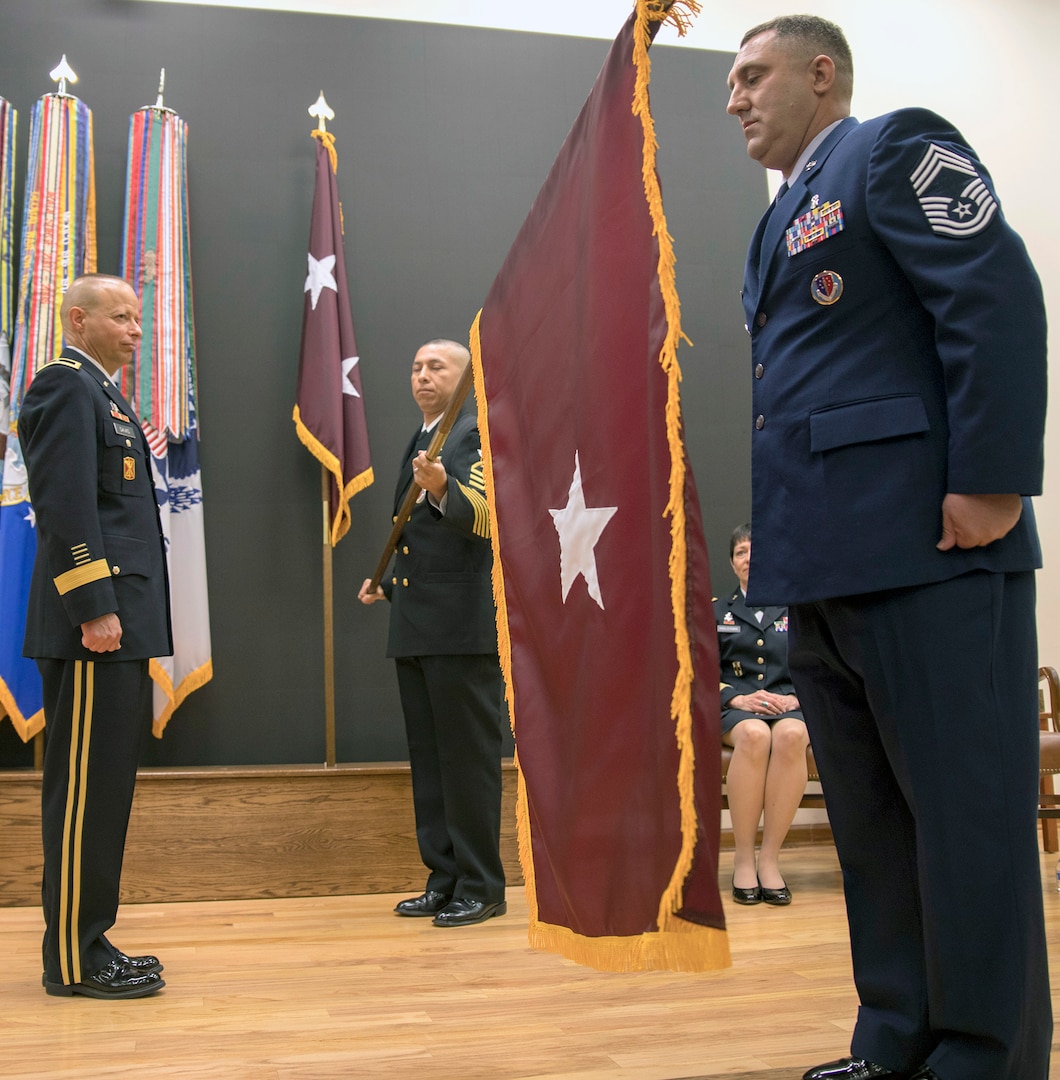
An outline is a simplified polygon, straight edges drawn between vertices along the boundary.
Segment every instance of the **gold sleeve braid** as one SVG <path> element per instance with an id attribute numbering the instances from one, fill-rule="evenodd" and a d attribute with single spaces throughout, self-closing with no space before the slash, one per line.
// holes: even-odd
<path id="1" fill-rule="evenodd" d="M 54 583 L 59 595 L 63 595 L 74 589 L 104 578 L 108 578 L 113 574 L 109 565 L 105 559 L 99 559 L 92 562 L 81 564 L 55 578 Z"/>

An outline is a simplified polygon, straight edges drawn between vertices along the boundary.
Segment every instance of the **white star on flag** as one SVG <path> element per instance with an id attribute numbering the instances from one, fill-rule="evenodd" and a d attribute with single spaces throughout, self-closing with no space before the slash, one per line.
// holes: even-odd
<path id="1" fill-rule="evenodd" d="M 578 451 L 576 451 L 574 472 L 566 506 L 562 509 L 549 509 L 559 538 L 562 597 L 565 603 L 571 587 L 579 574 L 585 579 L 589 595 L 604 610 L 599 582 L 594 549 L 604 529 L 617 511 L 617 507 L 588 508 L 585 503 Z"/>
<path id="2" fill-rule="evenodd" d="M 337 284 L 333 274 L 336 258 L 334 254 L 329 255 L 319 260 L 315 259 L 311 253 L 308 253 L 308 274 L 303 291 L 311 291 L 311 304 L 314 311 L 321 292 L 325 287 L 332 289 L 337 293 Z"/>
<path id="3" fill-rule="evenodd" d="M 349 395 L 360 397 L 360 395 L 350 378 L 350 374 L 359 361 L 359 357 L 355 357 L 347 358 L 342 360 L 342 394 Z"/>

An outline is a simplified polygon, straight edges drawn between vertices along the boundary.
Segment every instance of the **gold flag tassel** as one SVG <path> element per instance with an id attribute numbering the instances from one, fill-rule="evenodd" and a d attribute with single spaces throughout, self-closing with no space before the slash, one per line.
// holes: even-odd
<path id="1" fill-rule="evenodd" d="M 641 121 L 644 134 L 642 173 L 645 193 L 659 247 L 658 275 L 667 321 L 667 332 L 658 360 L 668 380 L 666 415 L 667 435 L 671 460 L 669 501 L 664 513 L 670 517 L 671 548 L 669 566 L 678 668 L 670 707 L 679 751 L 678 783 L 682 828 L 682 847 L 668 887 L 661 898 L 658 916 L 660 946 L 672 966 L 697 968 L 704 957 L 727 962 L 728 948 L 724 933 L 707 933 L 676 916 L 683 903 L 683 884 L 691 870 L 698 826 L 694 797 L 695 752 L 692 737 L 692 685 L 695 679 L 687 621 L 687 560 L 685 494 L 686 474 L 679 392 L 681 374 L 676 352 L 681 339 L 690 342 L 680 326 L 680 302 L 676 287 L 674 242 L 666 223 L 656 165 L 658 142 L 650 109 L 649 90 L 651 72 L 649 23 L 662 22 L 674 25 L 683 37 L 701 8 L 697 0 L 638 0 L 638 17 L 634 30 L 634 63 L 636 71 L 633 112 Z M 683 956 L 692 939 L 671 940 L 670 933 L 680 934 L 696 930 L 694 953 L 706 949 L 705 957 Z"/>

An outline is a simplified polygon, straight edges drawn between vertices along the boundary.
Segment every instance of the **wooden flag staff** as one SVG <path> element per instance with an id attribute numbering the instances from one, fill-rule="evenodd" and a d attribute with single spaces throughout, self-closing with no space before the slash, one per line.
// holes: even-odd
<path id="1" fill-rule="evenodd" d="M 333 551 L 330 506 L 331 475 L 326 466 L 321 464 L 321 484 L 323 519 L 322 577 L 323 597 L 324 692 L 325 702 L 325 767 L 334 767 L 337 762 L 336 737 L 334 611 L 333 582 Z M 307 109 L 308 114 L 317 119 L 317 127 L 312 134 L 326 133 L 326 119 L 334 119 L 335 114 L 326 101 L 322 89 L 317 101 Z M 333 145 L 328 148 L 333 168 L 336 168 Z"/>
<path id="2" fill-rule="evenodd" d="M 427 461 L 436 461 L 471 389 L 473 378 L 472 364 L 470 360 L 465 367 L 461 377 L 434 433 L 426 454 Z M 378 587 L 396 547 L 402 531 L 419 497 L 422 490 L 416 482 L 412 481 L 396 517 L 382 554 L 367 591 L 373 594 Z"/>

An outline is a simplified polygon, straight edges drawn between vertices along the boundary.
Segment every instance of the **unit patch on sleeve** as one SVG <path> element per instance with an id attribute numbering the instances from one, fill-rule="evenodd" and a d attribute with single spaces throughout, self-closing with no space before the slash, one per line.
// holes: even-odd
<path id="1" fill-rule="evenodd" d="M 957 237 L 970 237 L 982 231 L 992 219 L 997 209 L 996 201 L 969 158 L 932 143 L 911 175 L 910 179 L 930 226 L 936 234 Z"/>

